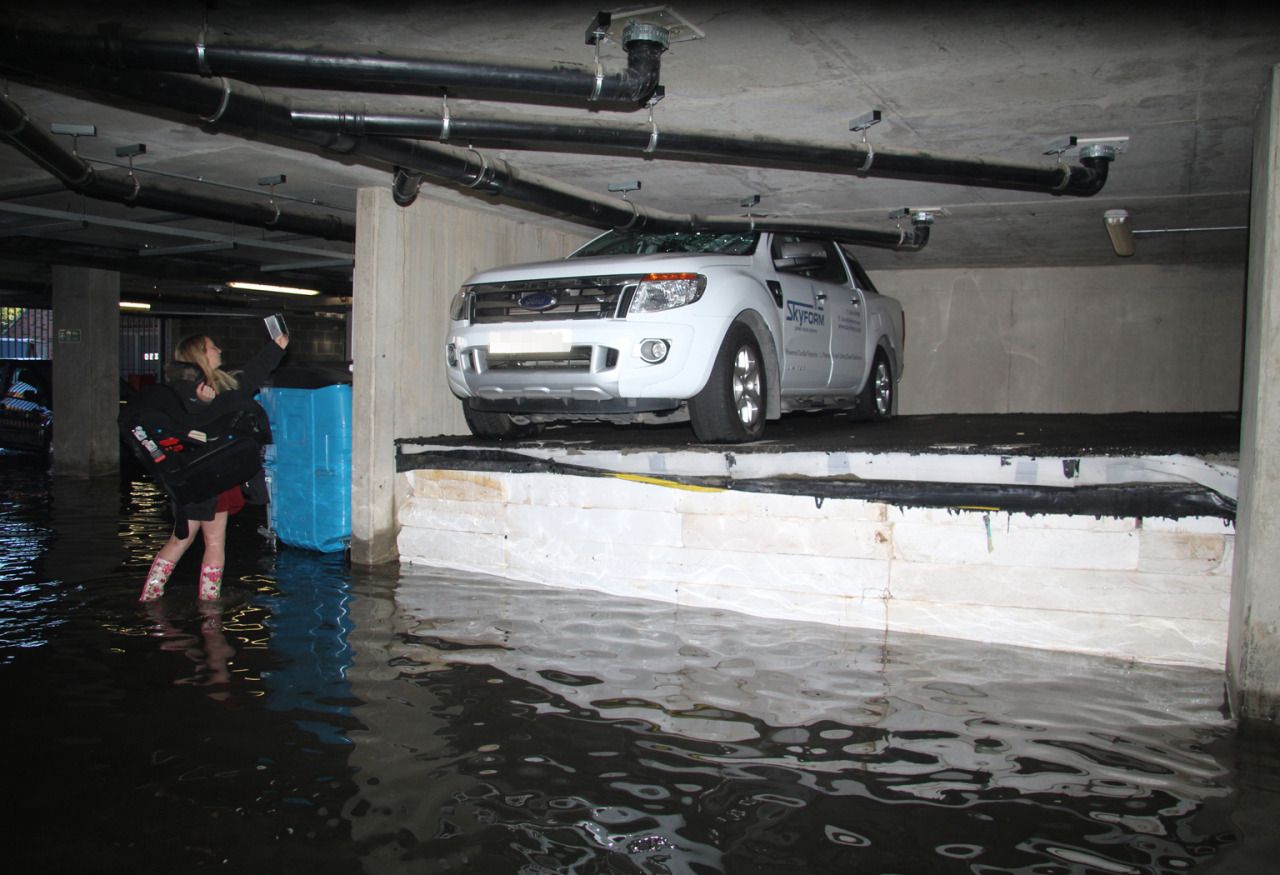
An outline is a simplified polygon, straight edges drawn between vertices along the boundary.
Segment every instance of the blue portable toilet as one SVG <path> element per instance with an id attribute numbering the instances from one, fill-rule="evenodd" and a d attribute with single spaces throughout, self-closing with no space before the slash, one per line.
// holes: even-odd
<path id="1" fill-rule="evenodd" d="M 351 536 L 350 491 L 352 460 L 352 398 L 350 385 L 332 385 L 314 389 L 270 387 L 262 390 L 259 398 L 269 417 L 274 442 L 266 448 L 264 464 L 270 492 L 269 521 L 278 538 L 287 545 L 329 553 L 345 550 Z"/>

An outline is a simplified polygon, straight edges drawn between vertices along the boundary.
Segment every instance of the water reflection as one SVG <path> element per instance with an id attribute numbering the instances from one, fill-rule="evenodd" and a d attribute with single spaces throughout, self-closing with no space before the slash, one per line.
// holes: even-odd
<path id="1" fill-rule="evenodd" d="M 38 871 L 173 870 L 218 866 L 227 872 L 506 873 L 874 872 L 879 873 L 1153 873 L 1264 871 L 1274 863 L 1280 752 L 1273 726 L 1236 728 L 1221 716 L 1222 677 L 1202 670 L 1156 669 L 1087 658 L 778 622 L 410 568 L 349 569 L 339 556 L 273 549 L 252 512 L 234 519 L 223 600 L 196 601 L 193 568 L 178 567 L 169 595 L 143 606 L 135 599 L 148 559 L 168 532 L 163 502 L 148 484 L 126 481 L 65 515 L 48 505 L 49 482 L 0 458 L 6 488 L 0 507 L 0 689 L 9 711 L 5 741 L 15 756 L 12 833 L 41 838 L 16 844 L 10 865 Z M 103 547 L 96 556 L 59 556 L 81 542 Z"/>
<path id="2" fill-rule="evenodd" d="M 277 666 L 263 673 L 267 707 L 296 714 L 297 725 L 328 743 L 347 744 L 345 733 L 354 703 L 346 674 L 354 656 L 348 640 L 353 624 L 349 613 L 350 595 L 345 564 L 341 555 L 286 549 L 279 554 L 273 568 L 275 583 L 258 601 L 271 617 L 265 624 Z M 304 716 L 316 711 L 323 719 Z"/>
<path id="3" fill-rule="evenodd" d="M 398 647 L 366 669 L 383 678 L 389 664 L 411 685 L 380 709 L 361 708 L 369 739 L 357 742 L 353 764 L 381 748 L 421 744 L 426 728 L 433 745 L 419 753 L 423 769 L 360 788 L 349 807 L 363 814 L 355 832 L 393 842 L 376 867 L 381 871 L 439 871 L 425 861 L 483 856 L 504 845 L 511 871 L 592 871 L 603 859 L 641 871 L 800 871 L 1147 872 L 1188 871 L 1233 842 L 1231 823 L 1211 806 L 1230 795 L 1229 773 L 1205 748 L 1227 730 L 1218 710 L 1221 678 L 1198 670 L 1153 670 L 1096 660 L 930 639 L 900 638 L 734 617 L 482 579 L 407 571 L 396 594 Z M 411 797 L 422 807 L 408 820 L 396 802 Z M 394 833 L 377 812 L 398 812 Z M 395 868 L 407 855 L 420 867 Z"/>

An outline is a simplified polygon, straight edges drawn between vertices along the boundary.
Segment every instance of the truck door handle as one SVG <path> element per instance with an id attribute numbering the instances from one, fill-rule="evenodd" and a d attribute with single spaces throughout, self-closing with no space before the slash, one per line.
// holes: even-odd
<path id="1" fill-rule="evenodd" d="M 825 301 L 827 297 L 826 293 L 819 291 L 815 291 L 815 299 L 820 302 Z"/>

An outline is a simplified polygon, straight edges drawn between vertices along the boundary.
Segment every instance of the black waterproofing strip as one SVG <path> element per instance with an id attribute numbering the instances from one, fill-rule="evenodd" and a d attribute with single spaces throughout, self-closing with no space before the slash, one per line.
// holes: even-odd
<path id="1" fill-rule="evenodd" d="M 1135 517 L 1175 519 L 1194 516 L 1209 516 L 1235 522 L 1236 501 L 1204 486 L 1186 483 L 1138 483 L 1089 485 L 1066 487 L 1005 484 L 974 484 L 943 482 L 794 477 L 746 478 L 677 476 L 645 477 L 544 459 L 504 450 L 472 449 L 404 452 L 397 440 L 397 471 L 430 470 L 467 470 L 504 473 L 548 473 L 568 476 L 619 477 L 681 488 L 720 489 L 728 491 L 809 496 L 819 503 L 831 498 L 873 501 L 899 506 L 983 512 L 1017 512 L 1029 514 L 1062 514 L 1120 518 Z"/>

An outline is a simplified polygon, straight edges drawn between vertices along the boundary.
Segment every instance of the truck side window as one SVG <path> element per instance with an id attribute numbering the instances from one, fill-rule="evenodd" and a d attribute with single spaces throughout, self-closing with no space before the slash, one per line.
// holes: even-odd
<path id="1" fill-rule="evenodd" d="M 842 260 L 836 250 L 834 242 L 829 241 L 822 241 L 826 256 L 823 268 L 814 275 L 814 279 L 846 286 L 849 284 L 849 279 L 845 271 Z"/>
<path id="2" fill-rule="evenodd" d="M 842 251 L 852 273 L 856 286 L 864 291 L 878 293 L 878 291 L 855 256 L 847 249 L 842 247 Z"/>

